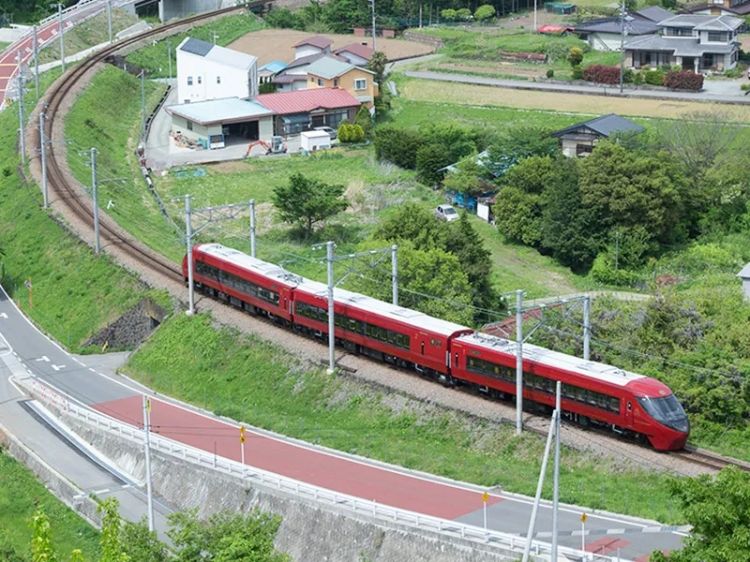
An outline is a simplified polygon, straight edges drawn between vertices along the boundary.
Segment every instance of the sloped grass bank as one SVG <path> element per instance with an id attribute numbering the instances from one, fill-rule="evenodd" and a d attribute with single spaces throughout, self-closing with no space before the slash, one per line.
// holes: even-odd
<path id="1" fill-rule="evenodd" d="M 221 414 L 294 437 L 407 467 L 488 486 L 500 485 L 506 490 L 529 494 L 534 493 L 543 449 L 543 439 L 528 433 L 518 440 L 511 425 L 499 425 L 442 410 L 389 393 L 365 389 L 342 378 L 331 377 L 319 369 L 310 368 L 276 346 L 228 329 L 215 329 L 209 316 L 186 317 L 181 315 L 168 320 L 130 360 L 125 370 L 128 374 L 158 391 L 179 398 Z M 675 522 L 679 520 L 676 506 L 667 489 L 668 476 L 642 471 L 625 471 L 608 466 L 606 462 L 593 462 L 575 451 L 564 450 L 561 477 L 562 501 Z M 394 370 L 393 376 L 411 376 Z"/>
<path id="2" fill-rule="evenodd" d="M 68 554 L 75 548 L 81 549 L 87 561 L 97 559 L 99 550 L 98 543 L 98 532 L 56 498 L 37 480 L 31 472 L 0 449 L 0 559 L 5 561 L 26 560 L 29 553 L 32 535 L 31 518 L 37 508 L 41 507 L 49 517 L 54 545 L 57 551 Z M 14 553 L 23 558 L 13 558 Z"/>

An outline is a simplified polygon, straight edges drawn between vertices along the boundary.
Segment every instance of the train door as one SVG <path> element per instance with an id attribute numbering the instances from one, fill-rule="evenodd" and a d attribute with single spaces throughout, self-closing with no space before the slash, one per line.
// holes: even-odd
<path id="1" fill-rule="evenodd" d="M 625 417 L 624 415 L 625 421 L 625 427 L 633 427 L 633 407 L 634 407 L 632 398 L 624 398 L 625 405 L 624 403 Z"/>

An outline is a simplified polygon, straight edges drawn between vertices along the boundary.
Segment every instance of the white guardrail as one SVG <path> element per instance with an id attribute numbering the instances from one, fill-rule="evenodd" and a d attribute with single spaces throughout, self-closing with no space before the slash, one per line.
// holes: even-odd
<path id="1" fill-rule="evenodd" d="M 496 546 L 522 555 L 526 542 L 525 537 L 491 530 L 388 506 L 336 492 L 233 461 L 167 438 L 151 432 L 150 439 L 152 449 L 178 459 L 293 496 L 332 506 L 339 510 L 370 517 L 386 524 L 397 524 L 485 545 Z M 45 384 L 32 375 L 14 380 L 37 399 L 54 407 L 77 419 L 126 439 L 140 446 L 144 445 L 144 435 L 142 430 L 95 411 Z M 622 559 L 560 546 L 557 551 L 562 560 L 601 562 L 629 562 Z M 543 560 L 550 560 L 550 543 L 532 541 L 532 555 Z"/>

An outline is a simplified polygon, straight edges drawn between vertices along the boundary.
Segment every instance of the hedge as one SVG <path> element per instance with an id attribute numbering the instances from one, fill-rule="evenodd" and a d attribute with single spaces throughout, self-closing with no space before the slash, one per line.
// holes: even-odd
<path id="1" fill-rule="evenodd" d="M 618 84 L 620 79 L 620 71 L 619 67 L 602 65 L 590 65 L 583 70 L 583 79 L 587 81 L 611 85 Z"/>
<path id="2" fill-rule="evenodd" d="M 691 90 L 696 91 L 701 90 L 703 86 L 704 76 L 690 71 L 669 71 L 664 78 L 664 85 L 671 89 Z"/>

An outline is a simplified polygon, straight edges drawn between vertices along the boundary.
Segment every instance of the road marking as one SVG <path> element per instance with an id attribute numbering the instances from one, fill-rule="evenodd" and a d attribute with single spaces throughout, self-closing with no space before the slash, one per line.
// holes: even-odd
<path id="1" fill-rule="evenodd" d="M 59 365 L 51 364 L 52 368 L 56 371 L 60 371 L 60 370 L 65 368 L 65 365 Z"/>
<path id="2" fill-rule="evenodd" d="M 96 373 L 96 370 L 94 368 L 90 367 L 89 366 L 88 370 L 94 373 Z"/>
<path id="3" fill-rule="evenodd" d="M 50 362 L 49 358 L 45 355 L 42 356 L 36 359 L 37 362 Z"/>
<path id="4" fill-rule="evenodd" d="M 1 313 L 0 314 L 0 319 L 7 319 L 8 317 L 7 313 L 3 312 Z"/>

